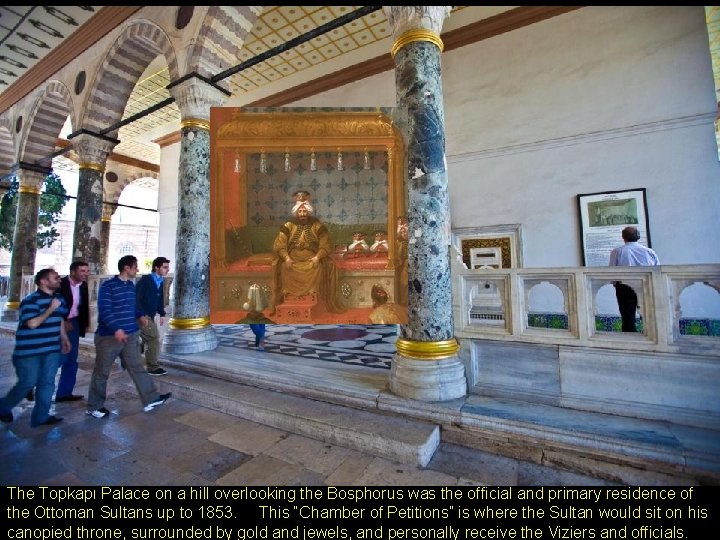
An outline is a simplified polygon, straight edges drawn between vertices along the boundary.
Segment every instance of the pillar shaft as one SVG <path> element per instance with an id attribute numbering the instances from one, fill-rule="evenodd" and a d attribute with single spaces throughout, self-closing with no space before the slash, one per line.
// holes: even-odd
<path id="1" fill-rule="evenodd" d="M 104 272 L 106 263 L 102 259 L 101 247 L 102 241 L 103 189 L 103 178 L 107 159 L 115 145 L 117 141 L 88 134 L 81 134 L 74 140 L 73 145 L 79 156 L 79 181 L 73 242 L 72 261 L 82 260 L 88 263 L 91 274 L 100 274 Z"/>
<path id="2" fill-rule="evenodd" d="M 49 171 L 39 171 L 18 169 L 19 185 L 15 227 L 13 233 L 13 248 L 11 254 L 10 272 L 8 288 L 8 301 L 2 315 L 2 321 L 12 321 L 17 320 L 17 311 L 21 299 L 22 279 L 23 275 L 34 275 L 34 270 L 37 247 L 38 218 L 41 189 L 43 182 Z"/>
<path id="3" fill-rule="evenodd" d="M 217 338 L 209 322 L 209 265 L 210 243 L 210 138 L 209 127 L 210 107 L 221 105 L 227 98 L 227 93 L 198 79 L 189 79 L 169 88 L 182 114 L 178 185 L 178 208 L 174 289 L 173 315 L 163 339 L 163 350 L 172 353 L 195 353 L 217 348 Z"/>
<path id="4" fill-rule="evenodd" d="M 450 241 L 450 213 L 445 151 L 445 134 L 440 55 L 442 51 L 442 42 L 439 36 L 442 25 L 450 10 L 450 6 L 392 6 L 383 8 L 392 27 L 395 40 L 392 51 L 396 66 L 397 103 L 404 117 L 405 135 L 408 147 L 408 174 L 406 180 L 409 230 L 408 241 L 408 324 L 402 326 L 391 373 L 390 387 L 394 393 L 415 399 L 433 401 L 449 400 L 464 396 L 467 391 L 463 365 L 457 357 L 458 345 L 454 337 L 449 251 Z"/>
<path id="5" fill-rule="evenodd" d="M 103 219 L 101 222 L 101 230 L 100 253 L 99 258 L 100 262 L 98 272 L 101 275 L 112 273 L 109 270 L 108 258 L 109 254 L 109 245 L 111 222 L 108 220 Z"/>
<path id="6" fill-rule="evenodd" d="M 111 223 L 112 217 L 117 208 L 117 206 L 105 203 L 103 203 L 102 208 L 100 246 L 100 263 L 99 274 L 110 274 L 115 272 L 110 270 L 116 266 L 109 261 L 109 250 Z"/>
<path id="7" fill-rule="evenodd" d="M 181 144 L 179 178 L 179 194 L 176 251 L 177 262 L 175 277 L 175 302 L 174 317 L 178 319 L 209 318 L 209 240 L 210 236 L 209 207 L 209 131 L 193 126 L 183 126 L 181 130 Z"/>

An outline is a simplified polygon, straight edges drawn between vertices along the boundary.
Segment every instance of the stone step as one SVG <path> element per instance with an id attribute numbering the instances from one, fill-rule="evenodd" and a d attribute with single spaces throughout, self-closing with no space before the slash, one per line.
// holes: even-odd
<path id="1" fill-rule="evenodd" d="M 276 428 L 403 463 L 424 466 L 429 463 L 440 442 L 440 429 L 438 425 L 385 413 L 367 411 L 246 385 L 187 372 L 176 375 L 171 375 L 154 380 L 162 392 L 172 391 L 174 396 L 203 406 Z"/>

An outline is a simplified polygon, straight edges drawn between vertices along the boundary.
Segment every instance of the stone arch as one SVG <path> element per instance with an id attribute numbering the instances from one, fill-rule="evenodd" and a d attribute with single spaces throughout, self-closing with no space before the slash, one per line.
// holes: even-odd
<path id="1" fill-rule="evenodd" d="M 4 118 L 0 118 L 0 178 L 10 174 L 15 163 L 15 154 L 16 156 L 14 141 L 12 134 L 12 124 L 9 119 L 2 117 Z"/>
<path id="2" fill-rule="evenodd" d="M 33 110 L 27 118 L 27 127 L 20 148 L 19 160 L 22 162 L 45 167 L 52 167 L 51 155 L 55 148 L 58 137 L 68 116 L 72 117 L 70 122 L 75 125 L 73 121 L 73 105 L 70 91 L 63 82 L 50 80 L 37 100 Z"/>
<path id="3" fill-rule="evenodd" d="M 179 75 L 175 51 L 166 33 L 154 23 L 146 20 L 134 20 L 128 25 L 108 51 L 102 64 L 96 73 L 92 87 L 88 93 L 89 97 L 81 127 L 93 133 L 100 133 L 121 120 L 128 100 L 137 82 L 146 68 L 157 56 L 162 55 L 167 63 L 171 80 L 177 79 Z M 117 137 L 118 129 L 105 133 L 109 137 Z"/>
<path id="4" fill-rule="evenodd" d="M 264 6 L 211 6 L 206 13 L 196 39 L 188 56 L 187 73 L 195 72 L 204 77 L 209 78 L 237 64 L 239 53 L 247 36 Z M 219 80 L 218 84 L 225 87 L 227 83 Z"/>
<path id="5" fill-rule="evenodd" d="M 117 204 L 121 195 L 125 188 L 139 180 L 146 178 L 158 179 L 158 174 L 154 172 L 144 171 L 140 171 L 123 177 L 115 183 L 110 185 L 106 184 L 104 202 L 107 203 Z M 112 214 L 115 209 L 113 208 Z"/>

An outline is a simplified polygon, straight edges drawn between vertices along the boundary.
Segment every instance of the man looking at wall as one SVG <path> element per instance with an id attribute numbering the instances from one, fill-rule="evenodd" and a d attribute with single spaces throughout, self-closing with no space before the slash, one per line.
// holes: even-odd
<path id="1" fill-rule="evenodd" d="M 608 266 L 654 266 L 659 264 L 658 257 L 653 250 L 637 243 L 640 237 L 637 227 L 629 226 L 623 229 L 621 234 L 625 244 L 612 250 Z M 638 305 L 637 293 L 631 287 L 616 280 L 615 284 L 616 296 L 622 321 L 622 332 L 636 332 L 636 312 Z"/>

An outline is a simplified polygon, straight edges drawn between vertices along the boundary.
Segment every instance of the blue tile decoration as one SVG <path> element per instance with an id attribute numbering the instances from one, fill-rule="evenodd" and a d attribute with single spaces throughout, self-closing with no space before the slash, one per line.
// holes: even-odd
<path id="1" fill-rule="evenodd" d="M 692 319 L 684 318 L 679 320 L 680 335 L 704 336 L 713 337 L 720 337 L 720 320 L 716 319 Z M 569 328 L 567 315 L 563 313 L 528 313 L 528 327 L 535 328 L 563 329 L 566 330 Z M 595 320 L 595 329 L 599 332 L 621 332 L 622 328 L 620 316 L 596 315 Z M 644 331 L 642 316 L 636 319 L 638 333 Z"/>
<path id="2" fill-rule="evenodd" d="M 563 313 L 528 313 L 528 326 L 536 328 L 546 328 L 567 330 L 569 328 L 567 315 Z"/>
<path id="3" fill-rule="evenodd" d="M 714 319 L 679 319 L 680 334 L 682 335 L 705 336 L 716 337 L 720 336 L 720 320 Z"/>
<path id="4" fill-rule="evenodd" d="M 316 152 L 317 171 L 310 171 L 310 152 L 290 152 L 291 172 L 284 171 L 284 152 L 266 153 L 267 173 L 260 173 L 260 153 L 253 153 L 248 156 L 247 213 L 251 222 L 257 226 L 279 226 L 288 219 L 294 200 L 292 194 L 299 189 L 309 190 L 316 217 L 327 223 L 353 223 L 386 222 L 388 193 L 387 170 L 387 155 L 383 152 L 369 151 L 369 169 L 364 168 L 365 161 L 364 152 L 343 152 L 344 171 L 337 171 L 337 152 Z"/>

